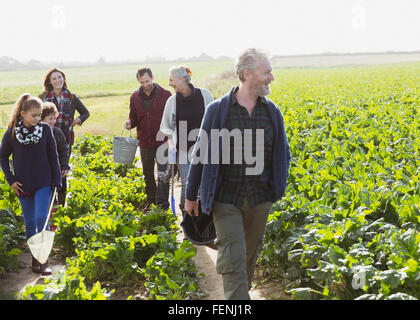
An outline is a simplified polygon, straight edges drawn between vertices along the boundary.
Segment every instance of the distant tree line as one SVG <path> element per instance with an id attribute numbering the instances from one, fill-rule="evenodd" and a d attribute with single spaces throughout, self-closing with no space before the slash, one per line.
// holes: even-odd
<path id="1" fill-rule="evenodd" d="M 33 59 L 25 63 L 22 62 L 12 57 L 6 56 L 2 56 L 0 59 L 0 71 L 12 70 L 35 69 L 42 69 L 49 68 L 52 64 L 59 67 L 84 66 L 101 65 L 114 64 L 135 63 L 145 63 L 162 62 L 169 61 L 163 56 L 148 56 L 142 61 L 130 61 L 110 62 L 106 61 L 103 56 L 99 56 L 96 62 L 82 62 L 78 61 L 66 62 L 61 62 L 45 63 L 38 60 Z M 214 58 L 204 53 L 200 55 L 195 57 L 179 58 L 175 61 L 206 61 L 216 59 L 232 59 L 226 56 L 222 56 Z"/>
<path id="2" fill-rule="evenodd" d="M 114 64 L 137 63 L 153 63 L 173 61 L 200 61 L 219 60 L 232 59 L 231 57 L 225 56 L 220 56 L 215 58 L 203 52 L 200 56 L 180 58 L 173 60 L 168 60 L 163 56 L 147 56 L 143 60 L 131 61 L 107 62 L 103 56 L 99 56 L 96 62 L 82 62 L 78 61 L 45 63 L 38 60 L 33 59 L 25 63 L 19 61 L 11 57 L 5 56 L 0 57 L 0 71 L 28 69 L 43 69 L 48 68 L 52 65 L 59 67 L 73 67 L 86 66 L 101 65 Z M 322 56 L 348 56 L 367 55 L 412 54 L 419 54 L 420 50 L 415 51 L 401 52 L 390 51 L 382 52 L 339 53 L 327 52 L 316 54 L 276 55 L 272 58 L 286 58 L 299 57 Z"/>
<path id="3" fill-rule="evenodd" d="M 31 60 L 26 63 L 23 63 L 11 57 L 6 56 L 2 56 L 1 58 L 0 56 L 0 70 L 12 70 L 27 69 L 31 69 L 44 68 L 45 66 L 41 61 L 35 60 Z"/>

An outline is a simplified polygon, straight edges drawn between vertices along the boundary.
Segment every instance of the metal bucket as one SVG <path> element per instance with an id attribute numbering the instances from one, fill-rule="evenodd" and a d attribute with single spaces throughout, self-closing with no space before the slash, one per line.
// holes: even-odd
<path id="1" fill-rule="evenodd" d="M 130 137 L 113 137 L 113 159 L 115 163 L 128 164 L 132 164 L 134 160 L 138 144 L 138 140 L 131 137 L 131 131 L 130 133 Z"/>

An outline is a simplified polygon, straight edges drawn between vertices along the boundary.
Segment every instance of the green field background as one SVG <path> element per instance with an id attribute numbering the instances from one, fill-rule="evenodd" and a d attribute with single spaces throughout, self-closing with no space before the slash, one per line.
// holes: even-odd
<path id="1" fill-rule="evenodd" d="M 136 72 L 143 64 L 133 64 L 131 65 L 97 66 L 78 68 L 62 68 L 66 75 L 68 88 L 80 97 L 85 105 L 89 109 L 91 116 L 82 127 L 77 127 L 75 131 L 77 137 L 87 132 L 109 136 L 120 135 L 124 121 L 128 118 L 129 102 L 130 96 L 139 85 L 136 79 Z M 200 62 L 196 61 L 188 62 L 171 62 L 146 64 L 152 69 L 155 81 L 172 92 L 168 84 L 168 72 L 170 67 L 176 65 L 188 65 L 192 70 L 193 84 L 197 86 L 210 86 L 210 90 L 215 94 L 221 95 L 217 88 L 220 82 L 226 82 L 224 78 L 226 73 L 232 83 L 233 60 L 215 60 L 217 61 Z M 21 70 L 17 71 L 6 71 L 0 72 L 0 127 L 6 126 L 15 102 L 19 95 L 25 92 L 37 95 L 43 91 L 43 80 L 46 70 Z"/>
<path id="2" fill-rule="evenodd" d="M 285 116 L 286 123 L 296 112 L 295 107 L 314 103 L 318 106 L 333 105 L 339 108 L 354 103 L 370 103 L 397 95 L 405 102 L 418 102 L 418 93 L 420 89 L 420 63 L 400 63 L 402 64 L 324 68 L 274 68 L 275 80 L 272 84 L 272 93 L 270 98 L 279 105 Z M 98 66 L 75 68 L 62 68 L 66 75 L 69 89 L 80 97 L 92 114 L 82 127 L 77 127 L 75 132 L 78 137 L 86 132 L 110 136 L 120 135 L 124 121 L 128 118 L 129 98 L 133 91 L 139 87 L 135 77 L 136 71 L 142 64 L 132 64 L 130 65 Z M 155 81 L 173 92 L 168 85 L 168 69 L 174 65 L 188 65 L 193 71 L 192 84 L 209 89 L 216 99 L 237 83 L 233 73 L 233 60 L 216 60 L 202 62 L 198 61 L 177 63 L 171 62 L 147 64 L 154 72 Z M 26 92 L 36 95 L 42 92 L 43 77 L 47 70 L 0 71 L 0 126 L 4 127 L 8 122 L 14 102 L 19 95 Z"/>

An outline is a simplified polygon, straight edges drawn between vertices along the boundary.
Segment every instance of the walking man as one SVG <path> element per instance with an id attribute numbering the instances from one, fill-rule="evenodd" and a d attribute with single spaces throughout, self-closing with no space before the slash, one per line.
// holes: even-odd
<path id="1" fill-rule="evenodd" d="M 250 288 L 257 258 L 262 245 L 268 215 L 273 203 L 281 198 L 285 192 L 291 156 L 282 115 L 278 107 L 266 97 L 270 92 L 270 83 L 274 80 L 271 64 L 267 56 L 259 50 L 249 49 L 240 55 L 234 65 L 239 79 L 239 86 L 233 88 L 226 95 L 210 104 L 206 110 L 200 130 L 199 137 L 193 152 L 193 157 L 187 181 L 185 210 L 190 214 L 198 215 L 198 192 L 200 196 L 202 213 L 213 215 L 217 238 L 215 243 L 218 248 L 218 255 L 216 269 L 223 279 L 224 292 L 226 299 L 250 299 L 248 292 Z M 244 160 L 234 162 L 234 158 L 238 153 L 238 146 L 231 144 L 226 148 L 219 145 L 223 134 L 217 136 L 210 132 L 222 130 L 226 132 L 240 131 L 243 137 L 240 151 Z M 256 173 L 246 159 L 250 158 L 250 151 L 263 161 L 263 168 Z M 220 161 L 226 152 L 230 153 L 230 163 Z M 260 141 L 258 135 L 262 133 L 264 142 L 257 145 L 256 141 Z M 218 154 L 219 161 L 214 161 L 214 153 Z M 206 161 L 202 160 L 204 151 Z M 252 148 L 246 147 L 251 143 Z"/>
<path id="2" fill-rule="evenodd" d="M 151 204 L 155 204 L 159 205 L 164 209 L 169 209 L 169 204 L 168 200 L 169 194 L 169 181 L 163 182 L 159 180 L 157 186 L 154 172 L 157 148 L 167 141 L 157 141 L 156 137 L 159 130 L 162 117 L 166 102 L 171 95 L 170 91 L 163 88 L 153 81 L 153 75 L 150 68 L 142 68 L 137 71 L 136 77 L 140 84 L 140 88 L 133 93 L 130 98 L 130 107 L 129 118 L 125 123 L 125 127 L 128 131 L 133 128 L 137 128 L 137 139 L 139 140 L 140 154 L 146 186 L 147 204 L 144 209 L 148 210 Z M 167 165 L 157 163 L 158 171 L 165 171 Z"/>

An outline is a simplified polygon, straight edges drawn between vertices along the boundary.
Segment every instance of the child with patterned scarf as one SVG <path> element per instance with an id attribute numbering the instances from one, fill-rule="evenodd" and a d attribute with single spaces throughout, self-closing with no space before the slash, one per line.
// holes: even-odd
<path id="1" fill-rule="evenodd" d="M 61 188 L 61 175 L 56 146 L 52 131 L 48 124 L 40 122 L 43 101 L 36 97 L 32 97 L 28 94 L 23 94 L 18 98 L 12 118 L 4 135 L 0 147 L 0 165 L 9 184 L 18 196 L 24 218 L 26 234 L 27 239 L 42 231 L 47 218 L 51 195 L 54 187 Z M 44 275 L 51 275 L 51 270 L 48 266 L 48 262 L 42 264 L 32 257 L 32 271 Z M 13 171 L 11 169 L 9 159 L 12 154 Z"/>

